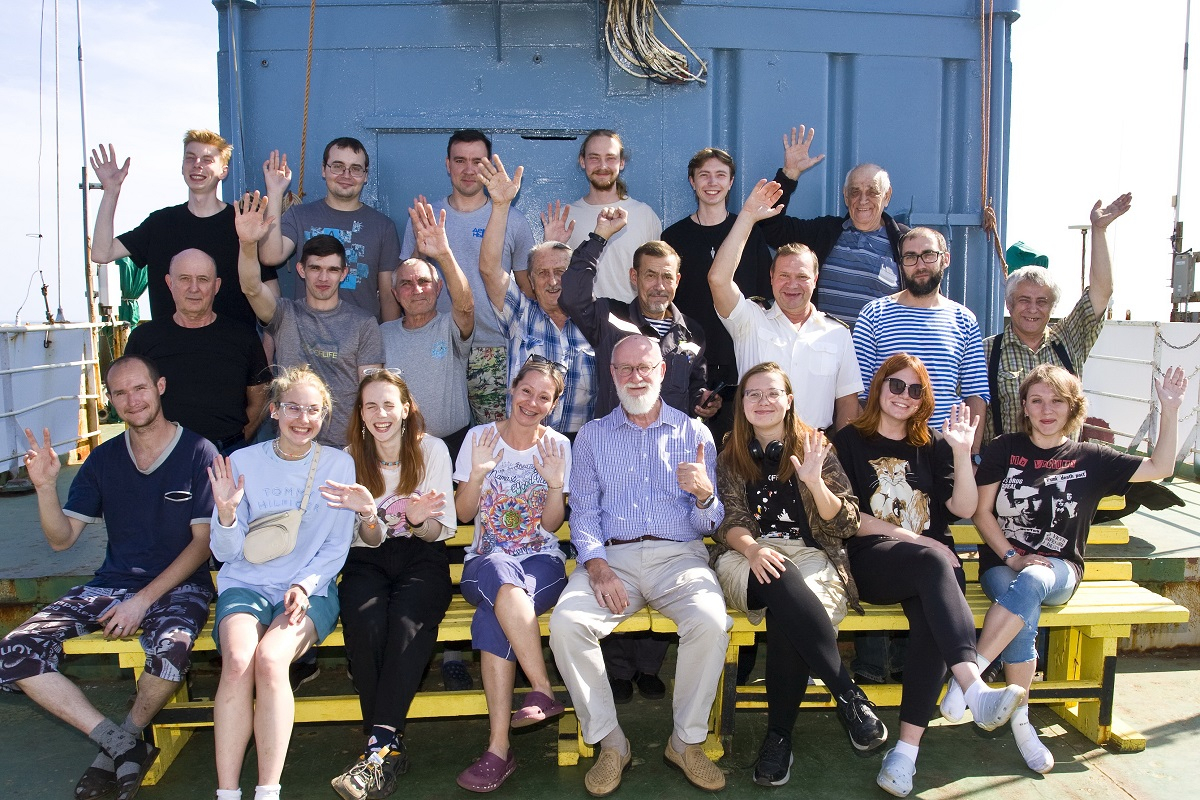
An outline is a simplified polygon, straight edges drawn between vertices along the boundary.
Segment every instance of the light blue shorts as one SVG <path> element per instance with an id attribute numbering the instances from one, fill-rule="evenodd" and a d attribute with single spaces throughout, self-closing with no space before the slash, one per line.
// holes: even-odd
<path id="1" fill-rule="evenodd" d="M 219 631 L 221 623 L 226 616 L 240 613 L 251 614 L 261 625 L 268 626 L 278 617 L 284 614 L 284 602 L 273 604 L 261 594 L 251 589 L 240 587 L 233 587 L 218 594 L 213 633 L 213 638 L 219 653 L 220 649 Z M 317 644 L 324 640 L 336 626 L 340 610 L 336 584 L 331 583 L 328 587 L 326 596 L 313 596 L 309 598 L 310 605 L 306 614 L 314 624 L 317 635 Z"/>

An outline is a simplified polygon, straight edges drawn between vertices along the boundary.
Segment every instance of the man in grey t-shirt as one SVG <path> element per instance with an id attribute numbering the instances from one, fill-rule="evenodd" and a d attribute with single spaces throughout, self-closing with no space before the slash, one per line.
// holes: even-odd
<path id="1" fill-rule="evenodd" d="M 381 320 L 395 319 L 398 313 L 391 295 L 391 275 L 399 261 L 400 243 L 395 223 L 386 215 L 361 202 L 360 195 L 368 179 L 369 156 L 362 142 L 352 137 L 339 137 L 326 146 L 322 161 L 322 173 L 327 189 L 326 196 L 308 203 L 296 204 L 283 211 L 283 198 L 292 177 L 286 155 L 274 150 L 263 166 L 269 204 L 268 215 L 278 220 L 259 244 L 259 260 L 270 265 L 282 265 L 296 253 L 297 245 L 317 235 L 332 235 L 342 243 L 346 251 L 348 270 L 340 286 L 341 297 Z M 283 296 L 303 301 L 306 290 L 293 271 L 280 267 Z M 289 265 L 294 269 L 297 258 Z"/>
<path id="2" fill-rule="evenodd" d="M 488 296 L 478 266 L 481 243 L 492 209 L 477 166 L 491 157 L 491 142 L 481 131 L 461 130 L 452 134 L 448 143 L 446 166 L 452 187 L 450 195 L 432 204 L 435 212 L 446 211 L 446 236 L 476 298 Z M 507 339 L 500 330 L 494 310 L 489 302 L 475 303 L 475 333 L 468 366 L 468 396 L 475 425 L 503 419 L 506 410 L 507 388 Z M 535 243 L 529 222 L 523 214 L 510 206 L 502 260 L 502 268 L 512 272 L 523 292 L 529 294 L 531 289 L 527 276 L 528 253 Z M 420 255 L 435 260 L 430 254 L 420 253 L 410 222 L 406 229 L 401 252 L 407 256 Z M 438 303 L 439 311 L 450 312 L 450 298 L 443 296 Z M 442 269 L 444 281 L 449 278 Z"/>
<path id="3" fill-rule="evenodd" d="M 403 312 L 402 318 L 381 324 L 386 367 L 400 369 L 424 418 L 427 432 L 443 440 L 454 458 L 472 422 L 467 396 L 467 364 L 476 326 L 473 294 L 466 276 L 458 265 L 447 237 L 445 210 L 436 216 L 430 204 L 417 203 L 409 212 L 419 249 L 442 265 L 452 309 L 451 313 L 440 313 L 437 306 L 443 283 L 434 267 L 420 258 L 409 258 L 402 262 L 393 275 L 393 295 Z"/>
<path id="4" fill-rule="evenodd" d="M 330 419 L 325 421 L 317 438 L 320 443 L 336 447 L 345 447 L 349 417 L 363 371 L 383 365 L 383 347 L 378 324 L 371 314 L 343 300 L 338 288 L 348 272 L 344 248 L 337 238 L 327 235 L 314 236 L 304 244 L 296 270 L 305 287 L 305 298 L 301 301 L 276 297 L 265 289 L 259 275 L 258 244 L 267 234 L 273 220 L 266 215 L 268 201 L 256 192 L 235 205 L 237 231 L 240 247 L 238 267 L 241 287 L 255 313 L 275 340 L 275 363 L 285 368 L 307 363 L 327 384 L 333 399 L 333 411 Z"/>

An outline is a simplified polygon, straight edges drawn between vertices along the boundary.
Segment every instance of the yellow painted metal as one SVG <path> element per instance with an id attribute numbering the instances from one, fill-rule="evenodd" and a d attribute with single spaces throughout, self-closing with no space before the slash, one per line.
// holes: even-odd
<path id="1" fill-rule="evenodd" d="M 1115 746 L 1122 752 L 1141 752 L 1146 749 L 1147 743 L 1145 736 L 1134 730 L 1114 716 L 1109 729 L 1109 744 Z"/>

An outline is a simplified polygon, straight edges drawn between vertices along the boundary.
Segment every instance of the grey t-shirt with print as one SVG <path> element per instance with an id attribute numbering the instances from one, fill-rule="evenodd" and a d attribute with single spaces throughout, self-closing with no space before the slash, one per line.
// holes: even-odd
<path id="1" fill-rule="evenodd" d="M 424 418 L 426 431 L 433 436 L 442 438 L 471 424 L 471 415 L 467 397 L 467 361 L 474 337 L 462 338 L 450 313 L 438 313 L 435 318 L 420 328 L 411 330 L 403 328 L 403 320 L 389 321 L 380 326 L 384 349 L 386 367 L 399 368 Z"/>

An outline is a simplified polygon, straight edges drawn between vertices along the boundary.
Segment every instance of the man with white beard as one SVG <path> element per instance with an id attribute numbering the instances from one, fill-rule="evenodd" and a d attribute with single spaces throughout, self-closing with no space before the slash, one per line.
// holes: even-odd
<path id="1" fill-rule="evenodd" d="M 615 792 L 632 760 L 630 744 L 619 725 L 599 643 L 623 620 L 648 605 L 676 622 L 680 638 L 673 706 L 674 728 L 663 757 L 695 786 L 712 792 L 725 787 L 724 775 L 702 750 L 731 625 L 717 578 L 710 568 L 702 538 L 716 528 L 723 516 L 723 507 L 714 494 L 716 452 L 710 432 L 700 421 L 663 402 L 659 394 L 667 370 L 658 342 L 644 335 L 630 335 L 612 349 L 610 369 L 621 407 L 581 428 L 573 448 L 571 536 L 581 568 L 574 571 L 552 614 L 550 642 L 559 670 L 572 697 L 585 741 L 599 746 L 599 755 L 584 779 L 588 793 L 600 797 Z"/>

